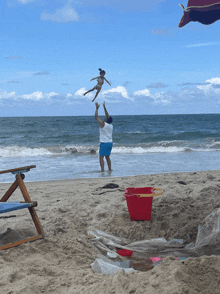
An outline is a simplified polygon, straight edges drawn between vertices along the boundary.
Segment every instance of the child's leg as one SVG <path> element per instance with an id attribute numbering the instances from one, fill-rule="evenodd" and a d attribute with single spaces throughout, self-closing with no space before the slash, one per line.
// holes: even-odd
<path id="1" fill-rule="evenodd" d="M 84 96 L 90 92 L 95 90 L 96 89 L 96 85 L 95 87 L 90 90 L 89 90 L 83 94 Z"/>
<path id="2" fill-rule="evenodd" d="M 92 99 L 92 103 L 97 97 L 101 89 L 100 87 L 100 90 L 97 90 L 96 94 L 93 100 Z"/>

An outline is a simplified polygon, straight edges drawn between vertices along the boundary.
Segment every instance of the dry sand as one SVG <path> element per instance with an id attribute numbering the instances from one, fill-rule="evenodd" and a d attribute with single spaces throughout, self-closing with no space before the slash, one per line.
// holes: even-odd
<path id="1" fill-rule="evenodd" d="M 108 275 L 96 274 L 92 272 L 90 265 L 96 258 L 98 251 L 89 242 L 90 238 L 87 234 L 88 229 L 92 227 L 120 237 L 124 237 L 132 241 L 163 237 L 169 240 L 173 238 L 182 238 L 186 244 L 195 241 L 198 225 L 203 223 L 204 218 L 215 209 L 220 207 L 220 171 L 177 173 L 115 178 L 85 179 L 26 183 L 31 199 L 38 202 L 37 212 L 45 232 L 45 239 L 32 242 L 7 250 L 0 251 L 0 294 L 66 293 L 129 294 L 139 294 L 143 293 L 154 294 L 182 294 L 186 293 L 215 294 L 220 293 L 220 252 L 215 252 L 216 255 L 189 258 L 185 262 L 177 260 L 173 257 L 168 257 L 159 265 L 149 272 L 137 272 L 127 275 L 122 271 L 114 275 Z M 163 188 L 165 195 L 154 198 L 151 221 L 137 222 L 130 222 L 125 198 L 123 194 L 126 187 L 139 187 L 150 186 Z M 16 217 L 6 218 L 1 218 L 0 240 L 1 244 L 15 240 L 21 236 L 35 234 L 29 212 L 25 209 L 1 215 L 2 216 L 16 215 Z M 23 200 L 20 191 L 16 190 L 10 200 Z M 118 184 L 120 188 L 112 189 L 101 189 L 108 183 Z M 11 184 L 0 184 L 1 196 Z"/>

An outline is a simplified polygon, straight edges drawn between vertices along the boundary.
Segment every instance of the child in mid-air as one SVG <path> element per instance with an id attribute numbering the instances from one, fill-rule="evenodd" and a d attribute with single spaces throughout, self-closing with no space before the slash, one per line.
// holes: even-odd
<path id="1" fill-rule="evenodd" d="M 88 93 L 92 91 L 97 90 L 96 94 L 93 100 L 92 99 L 92 103 L 96 98 L 101 90 L 103 83 L 104 85 L 104 79 L 111 87 L 111 85 L 108 80 L 104 77 L 105 75 L 105 71 L 100 68 L 99 67 L 100 74 L 101 75 L 92 79 L 91 80 L 91 81 L 97 79 L 97 85 L 95 87 L 88 91 L 84 93 L 84 96 Z"/>

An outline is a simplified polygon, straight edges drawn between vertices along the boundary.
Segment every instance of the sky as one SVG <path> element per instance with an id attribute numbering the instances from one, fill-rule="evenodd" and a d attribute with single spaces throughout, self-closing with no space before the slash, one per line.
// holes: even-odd
<path id="1" fill-rule="evenodd" d="M 96 81 L 91 79 L 99 75 L 98 69 L 102 67 L 106 72 L 105 78 L 111 83 L 111 87 L 105 82 L 100 93 L 95 101 L 101 104 L 104 100 L 111 115 L 174 114 L 219 113 L 220 105 L 220 71 L 219 67 L 220 37 L 220 20 L 208 26 L 197 22 L 191 22 L 182 28 L 178 27 L 183 11 L 179 5 L 179 1 L 169 0 L 76 0 L 0 0 L 0 56 L 1 60 L 0 83 L 0 117 L 27 116 L 73 116 L 94 115 L 95 107 L 93 100 L 95 94 L 95 90 L 84 97 L 83 93 L 96 85 Z M 187 7 L 187 0 L 181 0 L 180 3 Z"/>

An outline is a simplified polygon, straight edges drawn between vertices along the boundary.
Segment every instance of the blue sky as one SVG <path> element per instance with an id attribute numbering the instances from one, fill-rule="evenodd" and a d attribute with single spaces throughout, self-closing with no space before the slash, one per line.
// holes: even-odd
<path id="1" fill-rule="evenodd" d="M 28 116 L 93 115 L 95 107 L 92 101 L 96 91 L 83 97 L 85 91 L 95 86 L 96 82 L 89 80 L 99 75 L 98 67 L 106 70 L 106 77 L 111 83 L 111 88 L 106 82 L 96 101 L 100 103 L 105 102 L 111 114 L 167 114 L 190 113 L 219 113 L 220 103 L 220 80 L 219 63 L 220 41 L 220 20 L 208 26 L 193 22 L 180 29 L 178 25 L 183 12 L 178 1 L 164 0 L 129 0 L 77 0 L 0 0 L 0 38 L 1 42 L 0 53 L 1 62 L 0 81 L 0 116 Z M 182 0 L 182 5 L 187 6 L 187 0 Z"/>

